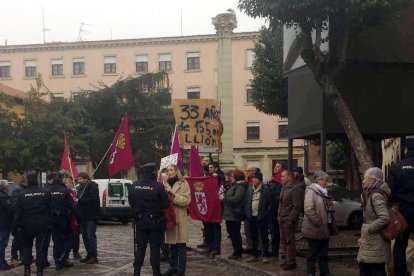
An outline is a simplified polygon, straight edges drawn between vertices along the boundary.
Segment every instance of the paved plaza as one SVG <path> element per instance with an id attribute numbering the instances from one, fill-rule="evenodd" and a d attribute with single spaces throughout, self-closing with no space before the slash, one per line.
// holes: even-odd
<path id="1" fill-rule="evenodd" d="M 107 276 L 116 275 L 133 275 L 133 247 L 132 228 L 131 224 L 126 225 L 122 225 L 114 223 L 103 223 L 98 226 L 97 236 L 98 240 L 99 264 L 93 265 L 88 265 L 79 263 L 73 260 L 76 266 L 72 269 L 63 271 L 56 271 L 53 266 L 51 247 L 50 245 L 48 257 L 52 267 L 45 269 L 45 275 L 103 275 Z M 290 276 L 299 275 L 304 275 L 305 263 L 305 258 L 298 257 L 298 268 L 296 271 L 286 272 L 280 270 L 278 261 L 273 257 L 268 265 L 260 262 L 249 264 L 245 264 L 246 255 L 241 261 L 233 261 L 227 260 L 227 256 L 231 254 L 231 244 L 223 225 L 223 233 L 222 256 L 211 259 L 195 250 L 196 245 L 202 242 L 201 231 L 202 224 L 197 221 L 190 221 L 190 240 L 188 246 L 193 249 L 188 251 L 188 267 L 186 275 L 221 275 L 225 276 L 272 275 Z M 358 275 L 357 270 L 356 262 L 350 258 L 345 260 L 334 260 L 329 263 L 334 276 L 341 276 Z M 7 272 L 2 272 L 2 275 L 23 275 L 23 267 L 19 266 Z M 143 270 L 143 275 L 152 275 L 148 251 Z M 167 270 L 168 264 L 162 262 L 162 271 Z M 350 239 L 350 234 L 345 240 L 343 235 L 338 239 L 342 242 Z M 80 253 L 84 256 L 83 245 L 81 241 L 81 249 Z M 6 256 L 10 256 L 9 250 L 11 245 L 10 242 Z"/>

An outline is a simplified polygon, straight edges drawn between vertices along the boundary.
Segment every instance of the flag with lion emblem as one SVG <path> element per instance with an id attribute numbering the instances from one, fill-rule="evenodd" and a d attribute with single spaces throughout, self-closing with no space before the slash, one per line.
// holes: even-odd
<path id="1" fill-rule="evenodd" d="M 190 215 L 192 219 L 199 220 L 205 222 L 221 222 L 221 204 L 219 199 L 219 195 L 218 182 L 217 177 L 190 177 L 186 179 L 190 186 L 191 192 L 191 201 L 189 207 Z"/>

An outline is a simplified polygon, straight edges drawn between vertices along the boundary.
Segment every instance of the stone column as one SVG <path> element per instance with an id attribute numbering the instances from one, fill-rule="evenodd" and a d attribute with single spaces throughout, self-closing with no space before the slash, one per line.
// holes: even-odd
<path id="1" fill-rule="evenodd" d="M 221 138 L 222 144 L 222 152 L 220 155 L 220 167 L 223 169 L 234 169 L 233 138 L 233 113 L 232 80 L 232 41 L 233 31 L 237 26 L 237 21 L 235 13 L 222 13 L 213 18 L 212 22 L 217 32 L 218 40 L 217 81 L 218 99 L 221 100 L 221 121 L 223 125 L 223 133 Z"/>

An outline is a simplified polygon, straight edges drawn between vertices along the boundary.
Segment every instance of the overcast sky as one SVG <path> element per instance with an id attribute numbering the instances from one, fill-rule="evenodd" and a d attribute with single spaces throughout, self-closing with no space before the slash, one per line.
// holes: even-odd
<path id="1" fill-rule="evenodd" d="M 238 22 L 235 32 L 250 31 L 256 31 L 266 22 L 262 19 L 256 19 L 250 18 L 237 9 L 238 0 L 112 0 L 72 0 L 68 1 L 56 0 L 0 0 L 1 5 L 0 14 L 0 45 L 4 45 L 6 38 L 9 45 L 16 44 L 43 43 L 43 36 L 42 9 L 44 9 L 45 19 L 45 27 L 51 31 L 46 31 L 46 42 L 61 41 L 77 41 L 81 23 L 90 24 L 83 26 L 82 40 L 103 40 L 112 39 L 176 36 L 181 35 L 181 10 L 182 8 L 183 35 L 206 34 L 216 33 L 211 22 L 212 17 L 231 8 L 236 11 Z"/>

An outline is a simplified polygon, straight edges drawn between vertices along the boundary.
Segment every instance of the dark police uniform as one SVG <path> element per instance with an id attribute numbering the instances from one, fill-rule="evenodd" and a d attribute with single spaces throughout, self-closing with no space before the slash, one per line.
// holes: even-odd
<path id="1" fill-rule="evenodd" d="M 51 201 L 51 218 L 53 246 L 53 255 L 56 266 L 56 270 L 59 270 L 65 267 L 70 267 L 74 265 L 67 262 L 70 252 L 74 245 L 74 234 L 70 222 L 71 216 L 75 215 L 79 217 L 75 204 L 69 190 L 64 185 L 62 181 L 62 174 L 54 174 L 53 184 L 47 186 L 46 190 L 50 193 Z"/>
<path id="2" fill-rule="evenodd" d="M 17 197 L 15 215 L 13 224 L 13 228 L 22 228 L 23 238 L 24 243 L 23 250 L 23 263 L 25 267 L 25 275 L 30 275 L 30 266 L 32 262 L 32 250 L 34 239 L 36 239 L 36 265 L 38 269 L 37 275 L 43 275 L 43 269 L 46 265 L 47 259 L 47 245 L 45 241 L 49 224 L 51 211 L 50 205 L 51 203 L 49 193 L 35 184 L 27 188 Z"/>
<path id="3" fill-rule="evenodd" d="M 408 230 L 395 240 L 393 251 L 394 269 L 395 276 L 406 275 L 407 270 L 406 255 L 406 250 L 410 233 L 414 233 L 414 150 L 410 144 L 410 151 L 407 155 L 407 157 L 394 165 L 390 171 L 387 182 L 391 190 L 390 202 L 399 204 L 399 209 L 401 213 L 407 221 L 410 226 Z"/>
<path id="4" fill-rule="evenodd" d="M 129 203 L 135 209 L 136 232 L 137 250 L 134 265 L 134 275 L 139 276 L 141 268 L 143 265 L 148 240 L 150 243 L 150 260 L 153 271 L 153 275 L 161 275 L 160 268 L 160 248 L 166 226 L 166 220 L 162 209 L 168 208 L 168 197 L 163 186 L 155 180 L 155 164 L 152 163 L 144 165 L 144 174 L 143 179 L 134 183 L 129 194 Z"/>

